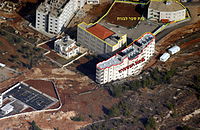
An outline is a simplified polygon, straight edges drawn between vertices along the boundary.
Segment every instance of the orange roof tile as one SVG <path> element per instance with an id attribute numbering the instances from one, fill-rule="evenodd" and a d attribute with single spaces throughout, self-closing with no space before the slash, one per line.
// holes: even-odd
<path id="1" fill-rule="evenodd" d="M 93 34 L 99 38 L 103 40 L 110 36 L 114 34 L 114 32 L 108 29 L 103 26 L 99 25 L 101 24 L 97 24 L 87 29 L 87 31 L 88 31 Z"/>

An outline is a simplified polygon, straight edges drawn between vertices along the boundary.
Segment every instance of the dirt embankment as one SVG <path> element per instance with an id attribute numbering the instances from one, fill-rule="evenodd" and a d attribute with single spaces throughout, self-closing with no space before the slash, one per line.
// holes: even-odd
<path id="1" fill-rule="evenodd" d="M 200 21 L 197 22 L 197 23 L 189 25 L 186 26 L 178 29 L 174 31 L 173 31 L 166 36 L 162 39 L 161 39 L 156 47 L 161 50 L 172 44 L 178 40 L 184 38 L 185 35 L 190 34 L 195 32 L 200 31 Z"/>
<path id="2" fill-rule="evenodd" d="M 31 122 L 34 120 L 38 126 L 42 129 L 46 129 L 44 130 L 57 128 L 60 130 L 73 130 L 78 129 L 83 126 L 84 126 L 89 123 L 85 121 L 78 122 L 72 121 L 71 122 L 70 117 L 72 117 L 76 115 L 76 114 L 74 111 L 66 112 L 59 111 L 61 112 L 51 113 L 39 113 L 27 115 L 21 116 L 15 118 L 11 118 L 0 121 L 1 129 L 9 129 L 22 130 L 26 130 L 30 128 L 29 122 Z"/>

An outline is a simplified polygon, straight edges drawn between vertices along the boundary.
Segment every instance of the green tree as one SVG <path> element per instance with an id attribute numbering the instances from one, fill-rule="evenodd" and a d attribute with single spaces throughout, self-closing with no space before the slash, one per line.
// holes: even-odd
<path id="1" fill-rule="evenodd" d="M 74 116 L 76 117 L 71 117 L 71 120 L 76 121 L 84 121 L 83 117 L 79 116 Z"/>
<path id="2" fill-rule="evenodd" d="M 42 130 L 41 127 L 40 129 L 38 125 L 37 127 L 37 123 L 36 125 L 35 121 L 29 122 L 30 126 L 31 125 L 29 129 L 32 130 Z"/>
<path id="3" fill-rule="evenodd" d="M 112 86 L 111 88 L 111 92 L 113 97 L 120 97 L 122 93 L 123 89 L 122 91 L 122 86 L 118 85 L 119 86 Z"/>
<path id="4" fill-rule="evenodd" d="M 156 129 L 156 123 L 154 118 L 152 117 L 150 117 L 145 125 L 145 127 L 147 130 Z"/>
<path id="5" fill-rule="evenodd" d="M 113 106 L 109 111 L 108 115 L 112 117 L 113 116 L 119 116 L 120 115 L 120 111 L 118 107 L 119 106 Z"/>

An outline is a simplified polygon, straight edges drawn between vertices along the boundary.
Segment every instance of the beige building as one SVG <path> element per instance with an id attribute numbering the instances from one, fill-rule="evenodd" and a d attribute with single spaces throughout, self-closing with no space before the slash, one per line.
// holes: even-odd
<path id="1" fill-rule="evenodd" d="M 148 9 L 148 19 L 153 20 L 160 21 L 164 20 L 165 21 L 177 21 L 182 20 L 186 18 L 186 10 L 179 2 L 172 0 L 168 0 L 166 1 L 151 1 L 149 6 Z"/>
<path id="2" fill-rule="evenodd" d="M 136 75 L 140 73 L 146 63 L 153 55 L 155 51 L 155 37 L 150 33 L 146 33 L 137 40 L 133 42 L 130 46 L 121 51 L 110 58 L 104 61 L 97 64 L 96 67 L 96 82 L 102 84 L 104 84 L 115 80 L 124 78 L 132 75 Z"/>
<path id="3" fill-rule="evenodd" d="M 127 34 L 121 34 L 113 31 L 100 24 L 96 24 L 92 25 L 90 24 L 82 23 L 78 25 L 77 36 L 77 43 L 82 45 L 92 51 L 96 54 L 107 54 L 112 52 L 118 49 L 124 45 L 127 41 Z"/>

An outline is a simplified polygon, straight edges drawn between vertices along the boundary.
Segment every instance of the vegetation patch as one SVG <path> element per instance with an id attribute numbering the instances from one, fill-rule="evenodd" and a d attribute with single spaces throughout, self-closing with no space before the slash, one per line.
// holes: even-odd
<path id="1" fill-rule="evenodd" d="M 84 121 L 83 116 L 82 118 L 79 114 L 78 116 L 71 117 L 70 119 L 74 121 Z"/>
<path id="2" fill-rule="evenodd" d="M 105 85 L 106 90 L 107 89 L 111 96 L 116 97 L 120 97 L 124 92 L 129 91 L 136 91 L 140 88 L 145 88 L 145 87 L 153 89 L 153 86 L 160 84 L 169 84 L 170 82 L 170 78 L 171 78 L 175 75 L 176 71 L 175 69 L 171 69 L 167 71 L 160 71 L 156 68 L 149 72 L 149 75 L 144 76 L 141 80 L 127 81 L 123 83 L 119 84 L 109 84 Z"/>

